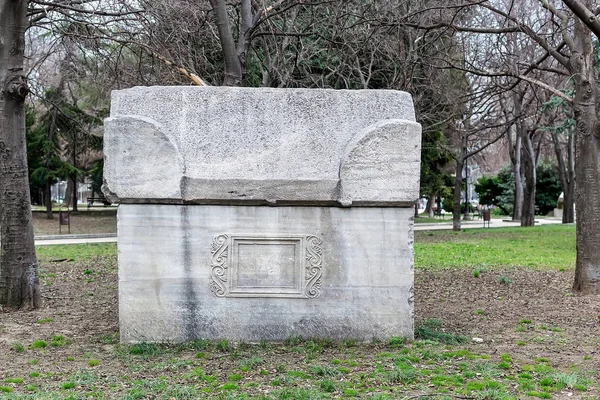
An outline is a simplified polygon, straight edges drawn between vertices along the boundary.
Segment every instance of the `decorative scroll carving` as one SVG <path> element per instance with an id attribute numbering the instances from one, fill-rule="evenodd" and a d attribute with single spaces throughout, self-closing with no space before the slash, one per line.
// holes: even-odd
<path id="1" fill-rule="evenodd" d="M 321 246 L 322 242 L 320 238 L 311 235 L 306 237 L 306 259 L 307 263 L 306 268 L 306 277 L 307 283 L 305 292 L 307 297 L 312 298 L 317 298 L 320 294 L 322 270 L 322 250 Z"/>
<path id="2" fill-rule="evenodd" d="M 322 272 L 322 241 L 319 237 L 312 235 L 256 235 L 222 234 L 214 237 L 211 248 L 211 290 L 216 297 L 276 297 L 299 298 L 315 298 L 320 295 Z"/>
<path id="3" fill-rule="evenodd" d="M 218 235 L 213 240 L 211 247 L 211 275 L 212 279 L 210 284 L 212 292 L 218 297 L 224 297 L 227 293 L 227 263 L 226 265 L 229 240 L 228 235 Z"/>

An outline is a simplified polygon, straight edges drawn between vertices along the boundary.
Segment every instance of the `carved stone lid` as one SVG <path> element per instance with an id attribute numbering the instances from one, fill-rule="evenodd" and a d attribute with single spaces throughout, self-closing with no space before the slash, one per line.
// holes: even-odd
<path id="1" fill-rule="evenodd" d="M 105 120 L 104 153 L 105 195 L 123 203 L 319 205 L 366 206 L 410 206 L 418 198 L 420 161 L 421 127 L 416 123 L 411 96 L 405 92 L 386 90 L 339 90 L 203 87 L 138 87 L 112 93 L 111 117 Z"/>

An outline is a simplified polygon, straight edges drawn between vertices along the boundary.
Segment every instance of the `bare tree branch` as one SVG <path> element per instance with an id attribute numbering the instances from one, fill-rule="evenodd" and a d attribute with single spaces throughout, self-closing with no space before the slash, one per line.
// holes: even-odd
<path id="1" fill-rule="evenodd" d="M 564 100 L 572 105 L 573 99 L 562 92 L 551 86 L 545 83 L 535 79 L 528 77 L 524 75 L 515 76 L 522 80 L 526 81 L 542 88 L 550 92 L 556 96 Z"/>
<path id="2" fill-rule="evenodd" d="M 594 12 L 590 10 L 583 4 L 577 0 L 563 0 L 563 2 L 594 34 L 596 37 L 600 38 L 600 22 L 597 18 Z"/>
<path id="3" fill-rule="evenodd" d="M 50 7 L 52 10 L 61 9 L 69 10 L 77 13 L 84 14 L 96 15 L 101 16 L 109 16 L 113 17 L 129 15 L 140 13 L 145 10 L 138 10 L 118 12 L 110 12 L 101 10 L 89 9 L 74 7 L 68 4 L 55 2 L 50 2 L 39 0 L 30 0 L 30 3 L 34 3 L 44 7 Z M 47 10 L 40 10 L 39 12 L 47 13 Z M 36 13 L 37 9 L 29 12 L 30 13 Z"/>

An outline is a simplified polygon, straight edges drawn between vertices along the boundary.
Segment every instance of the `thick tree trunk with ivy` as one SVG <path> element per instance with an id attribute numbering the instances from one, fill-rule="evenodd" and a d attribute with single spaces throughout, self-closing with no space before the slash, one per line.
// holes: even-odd
<path id="1" fill-rule="evenodd" d="M 575 143 L 576 157 L 576 198 L 577 216 L 576 231 L 577 254 L 574 289 L 585 293 L 600 294 L 600 140 L 600 120 L 597 113 L 598 95 L 597 83 L 595 76 L 593 47 L 590 32 L 581 21 L 577 20 L 575 24 L 575 30 L 573 55 L 570 60 L 576 95 L 573 101 L 577 126 Z M 586 1 L 586 6 L 591 7 L 591 1 Z"/>
<path id="2" fill-rule="evenodd" d="M 27 24 L 26 14 L 28 2 L 24 0 L 0 0 L 0 181 L 0 220 L 1 244 L 0 267 L 0 303 L 10 308 L 37 308 L 40 304 L 40 291 L 37 273 L 37 262 L 35 253 L 25 140 L 25 117 L 24 102 L 28 92 L 28 88 L 23 68 L 25 39 L 24 35 Z"/>

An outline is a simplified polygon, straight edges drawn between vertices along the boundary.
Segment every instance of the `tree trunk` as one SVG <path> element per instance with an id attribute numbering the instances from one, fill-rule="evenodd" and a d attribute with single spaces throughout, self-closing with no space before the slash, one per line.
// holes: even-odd
<path id="1" fill-rule="evenodd" d="M 575 223 L 575 211 L 574 206 L 576 189 L 575 166 L 575 139 L 573 134 L 569 138 L 567 150 L 568 154 L 567 160 L 568 162 L 567 171 L 568 183 L 565 191 L 564 192 L 565 205 L 563 211 L 563 223 Z"/>
<path id="2" fill-rule="evenodd" d="M 63 200 L 63 205 L 66 206 L 71 206 L 72 199 L 73 197 L 72 193 L 73 189 L 72 181 L 71 179 L 67 179 L 67 185 L 65 189 L 65 192 Z"/>
<path id="3" fill-rule="evenodd" d="M 566 158 L 559 140 L 556 135 L 552 135 L 555 153 L 557 158 L 558 169 L 561 186 L 563 193 L 563 198 L 564 202 L 563 206 L 562 223 L 574 223 L 574 212 L 575 188 L 574 165 L 574 134 L 569 135 L 566 149 L 567 153 Z"/>
<path id="4" fill-rule="evenodd" d="M 569 184 L 567 192 L 563 192 L 564 196 L 564 203 L 563 208 L 562 223 L 574 223 L 574 214 L 575 188 L 573 184 Z"/>
<path id="5" fill-rule="evenodd" d="M 428 214 L 429 218 L 433 218 L 434 216 L 434 207 L 433 209 L 434 201 L 434 195 L 430 195 L 427 201 L 425 212 Z"/>
<path id="6" fill-rule="evenodd" d="M 71 191 L 72 199 L 72 211 L 77 213 L 78 209 L 78 189 L 77 178 L 74 178 L 70 181 L 72 181 L 72 193 Z"/>
<path id="7" fill-rule="evenodd" d="M 593 50 L 590 32 L 579 19 L 575 24 L 575 37 L 576 44 L 571 61 L 572 73 L 575 89 L 575 97 L 573 102 L 577 127 L 575 143 L 576 157 L 576 205 L 577 209 L 576 234 L 577 253 L 574 289 L 586 294 L 600 294 L 600 226 L 600 129 L 600 121 L 596 113 L 597 97 L 597 83 L 595 79 Z M 586 0 L 585 4 L 591 7 L 591 0 Z"/>
<path id="8" fill-rule="evenodd" d="M 515 136 L 514 157 L 511 157 L 513 164 L 513 173 L 515 184 L 514 192 L 513 215 L 512 217 L 513 221 L 517 221 L 521 220 L 524 195 L 523 179 L 521 179 L 522 145 L 522 136 L 518 132 Z"/>
<path id="9" fill-rule="evenodd" d="M 75 173 L 71 179 L 72 183 L 72 193 L 71 191 L 72 199 L 72 211 L 77 213 L 78 209 L 77 207 L 78 205 L 78 188 L 77 179 L 78 177 Z M 77 143 L 78 135 L 74 135 L 72 145 L 72 164 L 75 170 L 77 168 L 77 152 L 78 148 Z"/>
<path id="10" fill-rule="evenodd" d="M 514 91 L 510 101 L 513 107 L 512 112 L 508 112 L 509 108 L 505 106 L 505 117 L 509 120 L 519 116 L 512 125 L 508 128 L 507 133 L 509 145 L 509 153 L 512 165 L 512 169 L 514 180 L 513 210 L 512 217 L 513 221 L 521 221 L 524 191 L 522 175 L 522 151 L 523 121 L 521 117 L 523 106 L 524 96 L 524 92 L 520 92 Z M 519 47 L 514 40 L 515 38 L 511 36 L 511 44 L 516 47 Z M 514 137 L 514 146 L 513 144 Z"/>
<path id="11" fill-rule="evenodd" d="M 462 178 L 462 174 L 464 166 L 464 160 L 462 156 L 456 160 L 456 167 L 455 184 L 454 193 L 453 216 L 453 231 L 461 231 L 461 210 Z"/>
<path id="12" fill-rule="evenodd" d="M 24 35 L 27 24 L 26 16 L 28 0 L 0 0 L 0 177 L 0 226 L 1 244 L 0 267 L 0 303 L 10 308 L 23 308 L 30 309 L 40 307 L 40 288 L 37 274 L 38 270 L 33 237 L 33 230 L 25 139 L 25 117 L 24 102 L 28 92 L 28 88 L 23 68 L 25 39 Z"/>
<path id="13" fill-rule="evenodd" d="M 523 206 L 521 218 L 521 226 L 526 227 L 534 226 L 535 222 L 535 210 L 536 178 L 536 157 L 531 135 L 529 132 L 525 132 L 524 137 L 524 146 L 523 150 L 525 182 L 523 197 Z"/>
<path id="14" fill-rule="evenodd" d="M 47 180 L 45 186 L 45 192 L 44 190 L 45 196 L 45 202 L 47 219 L 53 219 L 52 204 L 51 190 L 51 186 L 52 184 L 50 180 Z"/>
<path id="15" fill-rule="evenodd" d="M 470 213 L 470 203 L 469 182 L 469 178 L 468 159 L 467 157 L 464 161 L 465 167 L 465 210 L 463 220 L 467 221 L 471 220 Z"/>
<path id="16" fill-rule="evenodd" d="M 231 29 L 227 7 L 225 0 L 210 0 L 215 18 L 224 59 L 225 66 L 223 86 L 237 86 L 241 85 L 242 79 L 242 65 L 238 56 L 238 53 Z"/>
<path id="17" fill-rule="evenodd" d="M 245 71 L 251 36 L 251 30 L 253 23 L 252 4 L 252 0 L 241 0 L 241 18 L 240 33 L 238 37 L 236 48 L 237 59 L 240 65 L 240 71 L 239 84 L 241 84 L 243 75 Z"/>

